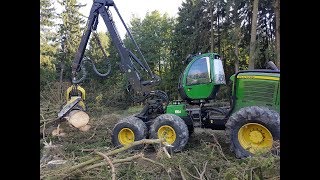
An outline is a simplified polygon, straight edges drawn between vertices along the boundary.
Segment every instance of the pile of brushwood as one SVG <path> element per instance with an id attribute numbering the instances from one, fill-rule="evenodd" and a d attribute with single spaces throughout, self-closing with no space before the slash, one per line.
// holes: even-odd
<path id="1" fill-rule="evenodd" d="M 166 151 L 161 139 L 152 140 L 148 139 L 135 142 L 131 145 L 126 147 L 114 147 L 111 142 L 111 137 L 112 129 L 119 119 L 137 113 L 143 107 L 139 106 L 131 107 L 125 110 L 121 109 L 113 109 L 105 107 L 96 111 L 92 107 L 89 112 L 91 128 L 87 131 L 83 132 L 71 126 L 66 122 L 62 122 L 57 125 L 51 123 L 55 118 L 62 102 L 58 102 L 59 97 L 55 97 L 46 93 L 41 95 L 40 110 L 41 133 L 40 142 L 40 175 L 41 179 L 162 179 L 228 179 L 232 180 L 241 179 L 280 179 L 280 157 L 273 154 L 263 154 L 244 159 L 236 159 L 225 140 L 225 132 L 206 129 L 195 129 L 183 151 L 178 153 L 173 153 Z M 143 148 L 138 149 L 133 148 L 143 144 Z M 52 135 L 52 131 L 57 132 Z"/>

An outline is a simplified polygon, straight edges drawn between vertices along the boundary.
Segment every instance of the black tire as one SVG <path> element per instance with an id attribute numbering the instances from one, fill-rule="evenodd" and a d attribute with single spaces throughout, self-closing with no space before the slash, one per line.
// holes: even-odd
<path id="1" fill-rule="evenodd" d="M 187 125 L 189 134 L 190 137 L 194 132 L 194 128 L 193 124 L 191 125 Z"/>
<path id="2" fill-rule="evenodd" d="M 241 127 L 246 124 L 251 123 L 257 123 L 267 128 L 271 134 L 274 141 L 276 140 L 280 140 L 280 116 L 277 112 L 265 107 L 252 106 L 248 107 L 245 107 L 232 114 L 232 115 L 229 119 L 226 124 L 226 130 L 227 140 L 230 145 L 230 150 L 235 153 L 237 158 L 243 158 L 248 157 L 254 155 L 242 147 L 238 139 L 238 133 Z"/>
<path id="3" fill-rule="evenodd" d="M 176 136 L 175 141 L 170 145 L 173 147 L 168 148 L 167 146 L 167 149 L 174 152 L 178 152 L 182 150 L 188 142 L 189 134 L 188 128 L 183 119 L 182 120 L 179 116 L 172 114 L 163 114 L 154 119 L 154 120 L 151 126 L 150 127 L 150 138 L 154 139 L 158 139 L 158 132 L 159 128 L 166 125 L 172 127 L 175 132 Z"/>
<path id="4" fill-rule="evenodd" d="M 119 133 L 123 128 L 127 128 L 134 132 L 134 141 L 138 141 L 147 137 L 148 130 L 146 124 L 140 119 L 133 115 L 120 120 L 114 127 L 112 133 L 112 141 L 113 145 L 117 147 L 121 147 L 123 146 L 120 142 L 118 138 Z M 139 146 L 137 146 L 133 149 L 138 149 L 143 147 L 143 145 Z"/>

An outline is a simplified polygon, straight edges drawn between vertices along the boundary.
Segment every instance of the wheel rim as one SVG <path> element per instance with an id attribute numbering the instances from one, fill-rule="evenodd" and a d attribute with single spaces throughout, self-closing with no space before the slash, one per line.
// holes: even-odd
<path id="1" fill-rule="evenodd" d="M 167 125 L 163 125 L 165 126 L 161 126 L 158 130 L 158 138 L 159 138 L 163 139 L 162 138 L 169 144 L 173 144 L 176 139 L 176 135 L 175 130 L 171 127 Z"/>
<path id="2" fill-rule="evenodd" d="M 256 123 L 250 123 L 243 125 L 239 130 L 238 135 L 238 139 L 240 143 L 241 146 L 245 149 L 254 154 L 258 152 L 262 152 L 269 151 L 272 147 L 273 139 L 272 135 L 268 129 L 264 126 L 260 124 Z"/>
<path id="3" fill-rule="evenodd" d="M 123 128 L 123 130 L 122 128 L 118 135 L 119 142 L 123 145 L 127 145 L 133 142 L 134 142 L 135 137 L 134 134 L 134 133 L 131 129 L 127 128 Z"/>

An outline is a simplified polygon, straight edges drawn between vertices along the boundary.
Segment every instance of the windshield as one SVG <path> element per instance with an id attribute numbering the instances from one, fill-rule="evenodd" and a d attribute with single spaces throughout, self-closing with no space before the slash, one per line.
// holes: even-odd
<path id="1" fill-rule="evenodd" d="M 187 76 L 187 80 L 186 84 L 188 85 L 201 84 L 205 83 L 209 83 L 211 82 L 210 73 L 210 66 L 209 57 L 203 57 L 199 59 L 195 61 L 194 61 L 190 68 Z"/>

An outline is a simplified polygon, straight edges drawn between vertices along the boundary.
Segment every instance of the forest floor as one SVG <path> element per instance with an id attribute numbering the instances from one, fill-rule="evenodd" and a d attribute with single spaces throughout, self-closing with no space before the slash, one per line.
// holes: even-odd
<path id="1" fill-rule="evenodd" d="M 111 110 L 92 116 L 89 123 L 91 127 L 89 131 L 84 132 L 72 127 L 66 122 L 62 122 L 59 127 L 65 133 L 64 136 L 53 136 L 49 135 L 44 138 L 40 138 L 40 161 L 41 179 L 112 179 L 112 174 L 118 179 L 231 179 L 280 179 L 280 157 L 272 154 L 260 155 L 244 159 L 236 159 L 233 153 L 229 151 L 229 146 L 225 141 L 225 135 L 224 131 L 213 130 L 196 128 L 194 133 L 190 137 L 188 142 L 183 151 L 178 153 L 174 153 L 168 156 L 152 146 L 139 150 L 129 150 L 123 151 L 109 157 L 113 163 L 118 159 L 124 159 L 143 154 L 143 158 L 138 158 L 132 161 L 114 164 L 114 174 L 106 162 L 101 164 L 102 160 L 86 165 L 92 168 L 77 168 L 72 173 L 67 171 L 84 162 L 99 157 L 96 152 L 109 152 L 115 149 L 111 142 L 111 133 L 115 124 L 122 118 L 138 112 L 142 107 L 133 107 L 126 110 Z M 55 165 L 51 162 L 60 162 L 62 165 Z M 95 168 L 91 166 L 98 163 Z"/>

